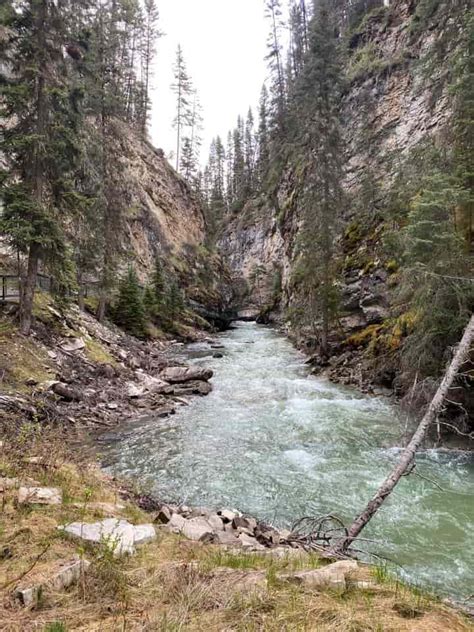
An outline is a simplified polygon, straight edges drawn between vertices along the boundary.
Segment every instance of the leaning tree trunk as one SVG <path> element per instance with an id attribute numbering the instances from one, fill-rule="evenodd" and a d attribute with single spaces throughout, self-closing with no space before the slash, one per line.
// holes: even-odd
<path id="1" fill-rule="evenodd" d="M 468 357 L 474 337 L 474 314 L 470 320 L 464 332 L 462 339 L 438 389 L 417 429 L 409 443 L 402 453 L 401 459 L 377 491 L 364 510 L 354 521 L 348 531 L 347 536 L 342 539 L 332 548 L 331 552 L 336 555 L 344 553 L 365 527 L 391 493 L 401 478 L 407 473 L 414 462 L 416 453 L 426 435 L 431 424 L 435 421 L 441 410 L 445 398 L 460 368 Z"/>

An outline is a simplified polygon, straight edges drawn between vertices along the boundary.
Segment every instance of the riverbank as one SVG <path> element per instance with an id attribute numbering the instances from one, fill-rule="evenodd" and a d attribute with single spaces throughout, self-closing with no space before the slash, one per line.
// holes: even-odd
<path id="1" fill-rule="evenodd" d="M 151 499 L 104 475 L 99 469 L 88 464 L 88 456 L 68 450 L 62 435 L 44 431 L 24 435 L 21 444 L 7 439 L 2 445 L 1 466 L 10 481 L 2 480 L 2 519 L 0 579 L 0 629 L 10 632 L 28 632 L 39 629 L 54 631 L 127 629 L 134 630 L 263 630 L 302 629 L 332 632 L 349 629 L 406 631 L 463 632 L 472 629 L 469 620 L 441 602 L 390 579 L 382 568 L 369 569 L 352 561 L 342 569 L 312 554 L 282 548 L 251 551 L 236 547 L 204 543 L 200 538 L 188 539 L 163 525 L 163 508 L 150 505 Z M 116 556 L 105 539 L 95 544 L 69 536 L 63 527 L 73 522 L 96 523 L 107 518 L 125 520 L 132 525 L 149 525 L 156 534 L 128 555 Z M 62 502 L 40 505 L 32 499 L 19 501 L 19 486 L 32 485 L 56 489 Z M 65 576 L 64 569 L 75 564 L 80 571 Z"/>
<path id="2" fill-rule="evenodd" d="M 172 350 L 185 341 L 206 339 L 207 333 L 188 327 L 181 332 L 181 342 L 169 336 L 147 341 L 140 341 L 110 324 L 101 324 L 92 316 L 72 306 L 60 311 L 46 294 L 38 293 L 35 300 L 35 325 L 31 336 L 27 339 L 19 334 L 14 319 L 5 314 L 0 322 L 0 362 L 2 393 L 0 400 L 0 421 L 11 428 L 16 423 L 20 426 L 26 420 L 67 428 L 72 434 L 86 427 L 92 434 L 112 430 L 124 419 L 134 420 L 152 414 L 159 419 L 175 413 L 177 408 L 187 403 L 186 397 L 203 396 L 211 392 L 210 373 L 205 371 L 189 371 L 187 367 L 172 360 Z"/>

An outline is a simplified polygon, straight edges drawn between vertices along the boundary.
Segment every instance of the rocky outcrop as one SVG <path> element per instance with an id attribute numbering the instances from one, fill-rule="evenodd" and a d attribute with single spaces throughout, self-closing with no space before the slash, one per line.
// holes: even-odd
<path id="1" fill-rule="evenodd" d="M 388 261 L 382 244 L 384 231 L 388 223 L 387 205 L 398 168 L 417 146 L 431 139 L 441 142 L 451 116 L 452 96 L 449 89 L 449 60 L 459 43 L 461 10 L 445 11 L 442 3 L 419 25 L 418 3 L 411 0 L 394 0 L 389 6 L 379 7 L 367 14 L 348 36 L 349 53 L 346 64 L 347 86 L 342 105 L 342 118 L 346 149 L 344 186 L 349 202 L 340 217 L 341 231 L 336 244 L 342 271 L 339 286 L 341 309 L 337 338 L 341 341 L 362 330 L 383 323 L 390 314 L 390 289 L 397 269 L 396 262 Z M 301 186 L 298 173 L 289 165 L 281 171 L 278 184 L 264 198 L 249 201 L 239 217 L 232 220 L 221 240 L 222 251 L 228 259 L 238 291 L 239 309 L 252 311 L 259 307 L 268 319 L 291 315 L 294 304 L 295 292 L 292 275 L 301 216 L 298 197 Z M 433 62 L 441 49 L 443 56 L 439 63 Z M 307 332 L 301 332 L 301 340 L 308 340 Z"/>

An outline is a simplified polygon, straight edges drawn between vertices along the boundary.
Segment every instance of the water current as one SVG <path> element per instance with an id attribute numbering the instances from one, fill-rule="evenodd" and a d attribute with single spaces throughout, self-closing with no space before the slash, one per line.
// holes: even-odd
<path id="1" fill-rule="evenodd" d="M 217 350 L 206 343 L 197 343 L 182 350 L 181 359 L 214 369 L 213 394 L 192 401 L 168 419 L 147 419 L 126 427 L 120 440 L 104 447 L 109 467 L 119 473 L 146 480 L 162 498 L 192 505 L 235 508 L 276 525 L 288 527 L 300 516 L 335 513 L 347 522 L 366 504 L 393 464 L 411 426 L 392 403 L 382 398 L 370 397 L 311 375 L 302 355 L 294 349 L 286 338 L 274 330 L 251 323 L 237 323 L 234 329 L 219 335 L 221 358 L 213 357 Z M 418 456 L 416 474 L 404 478 L 363 535 L 377 542 L 364 546 L 397 562 L 396 571 L 411 582 L 439 593 L 462 599 L 474 594 L 474 457 L 467 453 L 427 449 Z"/>

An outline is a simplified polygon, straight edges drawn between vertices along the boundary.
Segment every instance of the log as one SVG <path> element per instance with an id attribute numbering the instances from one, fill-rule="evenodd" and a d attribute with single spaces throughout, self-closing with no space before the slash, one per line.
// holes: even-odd
<path id="1" fill-rule="evenodd" d="M 465 329 L 462 339 L 446 372 L 424 416 L 407 446 L 402 453 L 400 460 L 379 488 L 364 510 L 358 515 L 348 530 L 346 536 L 340 539 L 331 549 L 330 554 L 336 557 L 345 553 L 391 493 L 401 478 L 410 472 L 415 460 L 416 453 L 423 441 L 431 424 L 435 422 L 440 413 L 444 401 L 460 368 L 468 358 L 474 338 L 474 314 Z"/>

